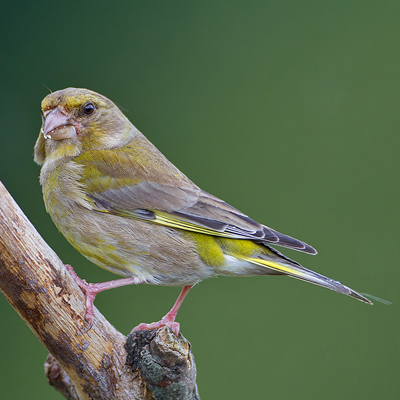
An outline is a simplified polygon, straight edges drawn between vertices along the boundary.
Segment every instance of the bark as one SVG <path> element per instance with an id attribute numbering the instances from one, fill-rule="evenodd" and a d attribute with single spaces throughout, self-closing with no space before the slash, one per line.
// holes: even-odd
<path id="1" fill-rule="evenodd" d="M 45 371 L 50 383 L 68 399 L 72 400 L 97 399 L 117 400 L 132 399 L 189 399 L 199 399 L 195 381 L 196 369 L 189 342 L 180 334 L 178 338 L 166 327 L 157 330 L 136 332 L 127 338 L 112 326 L 96 308 L 92 328 L 85 318 L 85 296 L 70 275 L 59 258 L 38 233 L 0 182 L 0 290 L 21 317 L 50 353 L 45 364 Z"/>

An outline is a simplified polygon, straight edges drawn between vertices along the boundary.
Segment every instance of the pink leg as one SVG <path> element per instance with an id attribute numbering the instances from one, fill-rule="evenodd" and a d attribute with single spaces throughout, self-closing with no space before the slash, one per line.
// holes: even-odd
<path id="1" fill-rule="evenodd" d="M 176 315 L 185 297 L 193 285 L 190 286 L 184 286 L 177 300 L 171 310 L 159 321 L 148 324 L 142 323 L 132 329 L 132 332 L 136 330 L 157 329 L 163 326 L 169 326 L 174 333 L 177 338 L 179 334 L 180 324 L 177 322 L 175 322 Z"/>
<path id="2" fill-rule="evenodd" d="M 92 326 L 94 313 L 93 308 L 93 303 L 96 296 L 99 293 L 106 290 L 123 286 L 135 284 L 145 283 L 146 282 L 133 277 L 131 278 L 126 278 L 100 283 L 88 283 L 80 278 L 79 277 L 70 265 L 64 265 L 72 277 L 82 290 L 86 297 L 86 313 L 85 317 L 90 323 L 90 327 Z"/>

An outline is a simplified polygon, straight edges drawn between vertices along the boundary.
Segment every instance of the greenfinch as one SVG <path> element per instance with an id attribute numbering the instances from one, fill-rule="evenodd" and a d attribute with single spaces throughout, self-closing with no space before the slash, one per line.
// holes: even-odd
<path id="1" fill-rule="evenodd" d="M 42 127 L 34 149 L 34 160 L 41 166 L 40 179 L 46 209 L 59 230 L 76 249 L 95 264 L 125 278 L 109 282 L 89 284 L 79 278 L 69 266 L 69 270 L 86 295 L 86 318 L 92 322 L 94 297 L 101 291 L 125 285 L 142 283 L 184 287 L 174 306 L 159 322 L 138 325 L 135 329 L 150 329 L 167 325 L 178 335 L 180 325 L 174 320 L 182 301 L 192 286 L 206 278 L 218 276 L 286 275 L 334 290 L 370 304 L 373 304 L 360 294 L 338 282 L 305 268 L 269 245 L 277 245 L 316 255 L 316 250 L 306 243 L 262 225 L 218 198 L 200 189 L 179 170 L 129 121 L 115 104 L 104 96 L 86 89 L 68 88 L 48 94 L 41 103 Z"/>

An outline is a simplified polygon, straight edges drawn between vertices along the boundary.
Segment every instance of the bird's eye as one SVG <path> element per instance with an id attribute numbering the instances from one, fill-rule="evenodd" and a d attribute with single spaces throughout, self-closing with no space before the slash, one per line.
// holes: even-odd
<path id="1" fill-rule="evenodd" d="M 96 108 L 94 104 L 92 102 L 88 102 L 84 104 L 83 109 L 83 113 L 86 115 L 92 115 Z"/>

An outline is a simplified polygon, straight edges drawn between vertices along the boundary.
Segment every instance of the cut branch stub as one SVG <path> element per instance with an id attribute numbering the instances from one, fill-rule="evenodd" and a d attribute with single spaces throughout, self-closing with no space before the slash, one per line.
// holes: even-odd
<path id="1" fill-rule="evenodd" d="M 147 387 L 152 393 L 155 400 L 199 400 L 199 397 L 196 384 L 196 368 L 193 355 L 190 350 L 191 344 L 180 334 L 178 339 L 169 328 L 164 327 L 158 330 L 136 331 L 130 334 L 127 339 L 125 347 L 127 351 L 127 364 L 131 366 L 133 371 L 138 371 Z"/>

